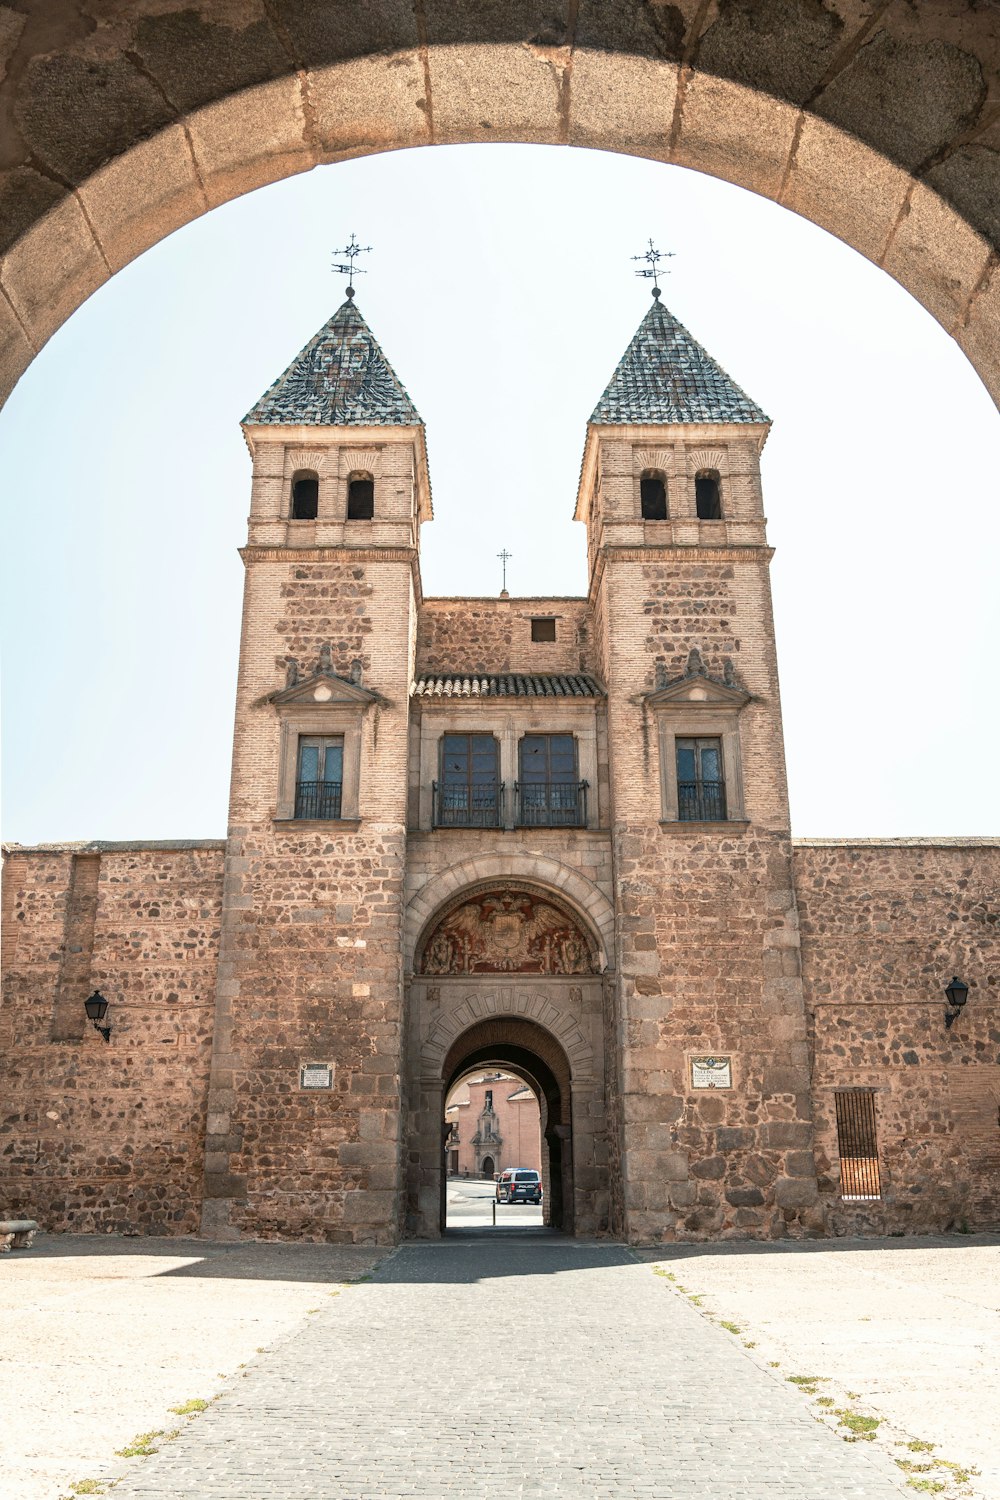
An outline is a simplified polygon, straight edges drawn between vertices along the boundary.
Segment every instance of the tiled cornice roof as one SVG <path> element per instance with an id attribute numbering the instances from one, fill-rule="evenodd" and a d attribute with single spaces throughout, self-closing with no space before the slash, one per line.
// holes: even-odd
<path id="1" fill-rule="evenodd" d="M 474 674 L 447 673 L 419 676 L 413 684 L 412 695 L 425 698 L 545 697 L 549 698 L 572 697 L 581 698 L 604 697 L 604 690 L 594 677 L 584 673 L 566 674 Z"/>

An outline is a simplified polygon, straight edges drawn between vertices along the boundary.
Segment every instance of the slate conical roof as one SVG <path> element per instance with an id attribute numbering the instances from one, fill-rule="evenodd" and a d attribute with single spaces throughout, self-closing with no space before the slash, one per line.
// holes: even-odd
<path id="1" fill-rule="evenodd" d="M 642 321 L 591 416 L 592 424 L 693 423 L 769 423 L 769 418 L 724 371 L 661 302 L 655 299 Z"/>
<path id="2" fill-rule="evenodd" d="M 260 424 L 354 426 L 400 426 L 423 425 L 419 414 L 354 302 L 348 298 L 244 417 L 244 425 Z"/>

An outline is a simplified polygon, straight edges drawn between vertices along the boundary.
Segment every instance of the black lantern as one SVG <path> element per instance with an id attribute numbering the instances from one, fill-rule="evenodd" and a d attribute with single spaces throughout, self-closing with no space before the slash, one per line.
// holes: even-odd
<path id="1" fill-rule="evenodd" d="M 958 978 L 954 976 L 945 989 L 946 1000 L 949 1007 L 945 1017 L 946 1027 L 950 1028 L 959 1015 L 967 1000 L 969 989 L 968 985 Z"/>
<path id="2" fill-rule="evenodd" d="M 108 1001 L 96 990 L 85 1002 L 85 1010 L 87 1017 L 104 1038 L 105 1042 L 109 1042 L 112 1028 L 110 1023 L 104 1027 L 100 1024 L 103 1020 L 108 1009 Z"/>

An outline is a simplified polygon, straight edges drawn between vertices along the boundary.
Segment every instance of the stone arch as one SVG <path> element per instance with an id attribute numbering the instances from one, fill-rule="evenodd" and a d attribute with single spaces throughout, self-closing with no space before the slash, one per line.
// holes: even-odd
<path id="1" fill-rule="evenodd" d="M 521 1016 L 497 1016 L 475 1022 L 458 1033 L 444 1057 L 441 1066 L 446 1093 L 460 1073 L 467 1067 L 471 1057 L 479 1061 L 493 1060 L 513 1062 L 512 1053 L 519 1052 L 534 1058 L 547 1069 L 559 1093 L 559 1118 L 564 1124 L 569 1122 L 569 1102 L 572 1074 L 570 1058 L 557 1037 L 535 1019 Z M 522 1063 L 534 1080 L 541 1070 Z"/>
<path id="2" fill-rule="evenodd" d="M 485 854 L 467 858 L 439 873 L 420 888 L 407 905 L 404 921 L 404 966 L 411 972 L 422 943 L 431 925 L 462 892 L 480 889 L 492 882 L 504 883 L 513 882 L 561 897 L 594 936 L 598 949 L 598 970 L 614 966 L 614 910 L 608 898 L 580 872 L 548 856 L 517 854 Z"/>
<path id="3" fill-rule="evenodd" d="M 1000 401 L 999 165 L 988 141 L 984 74 L 992 65 L 989 13 L 973 8 L 920 7 L 902 21 L 891 12 L 862 22 L 832 0 L 819 23 L 807 7 L 797 22 L 783 6 L 748 32 L 741 8 L 701 9 L 691 35 L 677 8 L 610 1 L 562 20 L 538 0 L 486 19 L 472 0 L 455 0 L 442 17 L 424 17 L 421 32 L 409 8 L 358 19 L 349 10 L 326 16 L 310 30 L 255 20 L 253 36 L 190 10 L 154 16 L 125 1 L 113 24 L 85 36 L 58 19 L 37 36 L 26 29 L 7 78 L 6 244 L 0 271 L 0 394 L 4 394 L 57 327 L 114 272 L 174 229 L 235 196 L 322 163 L 399 147 L 490 140 L 572 144 L 635 154 L 700 170 L 767 196 L 830 230 L 901 282 L 957 340 Z"/>
<path id="4" fill-rule="evenodd" d="M 539 1099 L 544 1124 L 542 1173 L 544 1194 L 544 1222 L 551 1227 L 573 1233 L 575 1221 L 575 1204 L 572 1095 L 573 1083 L 569 1059 L 559 1040 L 545 1026 L 524 1017 L 499 1016 L 473 1023 L 456 1037 L 441 1064 L 442 1097 L 446 1099 L 453 1082 L 470 1066 L 496 1063 L 510 1067 L 530 1082 Z M 440 1175 L 440 1224 L 442 1231 L 446 1225 L 443 1171 Z"/>
<path id="5" fill-rule="evenodd" d="M 420 1051 L 421 1075 L 432 1076 L 441 1070 L 447 1079 L 458 1049 L 469 1032 L 480 1029 L 484 1038 L 497 1038 L 519 1028 L 527 1035 L 551 1037 L 551 1043 L 565 1059 L 565 1079 L 568 1086 L 572 1077 L 590 1077 L 594 1069 L 593 1051 L 573 1014 L 561 1010 L 546 993 L 527 992 L 512 986 L 486 992 L 472 990 L 456 1008 L 441 1015 L 424 1041 Z M 540 1054 L 546 1062 L 551 1061 L 547 1052 Z"/>

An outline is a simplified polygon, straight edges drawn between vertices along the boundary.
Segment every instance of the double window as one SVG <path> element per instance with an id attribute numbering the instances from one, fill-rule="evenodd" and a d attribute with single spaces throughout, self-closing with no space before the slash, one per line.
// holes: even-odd
<path id="1" fill-rule="evenodd" d="M 721 821 L 727 818 L 721 739 L 713 738 L 677 738 L 676 743 L 677 796 L 678 818 L 683 821 Z"/>
<path id="2" fill-rule="evenodd" d="M 342 808 L 344 736 L 327 737 L 300 736 L 299 740 L 295 795 L 295 819 L 340 820 Z"/>
<path id="3" fill-rule="evenodd" d="M 504 783 L 500 777 L 500 745 L 492 734 L 447 733 L 440 738 L 439 777 L 433 784 L 433 826 L 495 828 L 507 826 L 512 812 L 514 826 L 543 827 L 586 826 L 586 783 L 579 778 L 576 738 L 570 734 L 531 734 L 521 737 L 518 749 L 518 779 L 514 784 L 513 808 L 505 804 Z"/>

